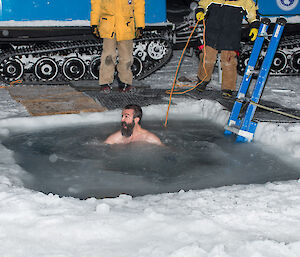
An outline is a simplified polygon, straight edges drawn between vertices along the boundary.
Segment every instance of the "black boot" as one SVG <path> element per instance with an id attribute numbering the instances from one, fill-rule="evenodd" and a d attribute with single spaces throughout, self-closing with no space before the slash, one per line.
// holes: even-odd
<path id="1" fill-rule="evenodd" d="M 205 91 L 206 87 L 210 82 L 210 80 L 208 81 L 204 81 L 200 82 L 202 81 L 198 78 L 197 85 L 195 89 L 199 91 L 200 92 L 201 92 Z"/>
<path id="2" fill-rule="evenodd" d="M 235 91 L 233 91 L 229 89 L 223 89 L 222 92 L 222 97 L 225 98 L 234 98 L 235 96 Z"/>
<path id="3" fill-rule="evenodd" d="M 123 82 L 119 80 L 118 79 L 118 84 L 119 92 L 134 92 L 134 87 L 131 85 Z"/>
<path id="4" fill-rule="evenodd" d="M 112 88 L 111 84 L 101 84 L 103 85 L 99 85 L 99 90 L 104 93 L 110 93 L 112 89 Z"/>

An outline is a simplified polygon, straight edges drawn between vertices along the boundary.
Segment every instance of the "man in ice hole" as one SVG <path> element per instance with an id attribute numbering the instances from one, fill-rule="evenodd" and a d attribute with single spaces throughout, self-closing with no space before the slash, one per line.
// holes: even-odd
<path id="1" fill-rule="evenodd" d="M 144 142 L 159 145 L 163 145 L 161 141 L 157 136 L 141 127 L 142 111 L 141 107 L 137 105 L 132 104 L 124 107 L 122 111 L 121 129 L 108 137 L 103 143 L 110 144 L 125 144 L 135 142 Z"/>

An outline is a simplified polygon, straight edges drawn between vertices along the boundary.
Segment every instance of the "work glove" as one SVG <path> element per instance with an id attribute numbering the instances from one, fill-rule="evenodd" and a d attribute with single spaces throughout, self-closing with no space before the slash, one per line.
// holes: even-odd
<path id="1" fill-rule="evenodd" d="M 257 39 L 258 29 L 256 28 L 251 28 L 250 31 L 249 36 L 251 41 L 255 41 L 256 37 Z"/>
<path id="2" fill-rule="evenodd" d="M 257 20 L 256 20 L 250 24 L 250 31 L 249 36 L 251 41 L 255 41 L 256 37 L 257 38 L 259 26 L 260 26 L 260 22 Z"/>
<path id="3" fill-rule="evenodd" d="M 201 21 L 203 20 L 205 16 L 204 11 L 202 8 L 199 8 L 195 10 L 195 16 L 196 20 Z"/>
<path id="4" fill-rule="evenodd" d="M 143 28 L 142 27 L 138 27 L 137 29 L 136 27 L 136 34 L 135 32 L 136 38 L 138 38 L 142 37 L 143 33 Z"/>
<path id="5" fill-rule="evenodd" d="M 100 35 L 98 30 L 98 26 L 97 25 L 93 25 L 92 24 L 91 29 L 92 34 L 98 38 L 100 37 Z"/>

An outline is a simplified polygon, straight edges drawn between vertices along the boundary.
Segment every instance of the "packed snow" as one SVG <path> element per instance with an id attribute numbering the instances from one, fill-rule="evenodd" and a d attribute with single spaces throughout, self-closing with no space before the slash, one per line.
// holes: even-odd
<path id="1" fill-rule="evenodd" d="M 77 256 L 142 257 L 241 257 L 300 257 L 300 179 L 291 181 L 268 183 L 260 185 L 236 185 L 202 190 L 184 191 L 139 197 L 124 195 L 114 198 L 100 199 L 90 198 L 83 200 L 38 192 L 24 188 L 21 178 L 28 173 L 17 164 L 13 152 L 2 145 L 1 140 L 19 133 L 44 130 L 52 128 L 82 124 L 101 124 L 107 122 L 118 122 L 120 118 L 120 110 L 110 111 L 102 113 L 91 113 L 37 117 L 30 117 L 22 105 L 12 100 L 5 88 L 0 88 L 0 242 L 1 256 L 10 257 L 38 256 L 59 257 Z M 276 157 L 292 163 L 300 169 L 300 123 L 266 123 L 259 123 L 253 143 L 267 151 L 274 153 Z M 181 119 L 189 118 L 200 119 L 208 119 L 222 126 L 226 124 L 229 113 L 219 103 L 207 100 L 200 101 L 176 98 L 170 112 L 171 117 Z M 300 109 L 300 77 L 271 77 L 266 85 L 264 99 L 271 100 L 286 106 Z M 146 79 L 143 83 L 159 88 L 170 88 L 180 53 L 176 52 L 171 62 L 158 72 Z M 145 119 L 165 120 L 167 105 L 163 104 L 143 108 Z M 185 58 L 180 75 L 195 77 L 198 59 L 194 56 Z M 219 89 L 218 74 L 215 73 L 209 88 Z"/>
<path id="2" fill-rule="evenodd" d="M 39 20 L 21 21 L 10 20 L 6 21 L 0 21 L 0 27 L 67 27 L 89 27 L 90 25 L 90 21 L 88 20 Z M 146 23 L 146 25 L 158 26 L 162 26 L 171 25 L 171 23 L 162 22 L 160 23 Z"/>

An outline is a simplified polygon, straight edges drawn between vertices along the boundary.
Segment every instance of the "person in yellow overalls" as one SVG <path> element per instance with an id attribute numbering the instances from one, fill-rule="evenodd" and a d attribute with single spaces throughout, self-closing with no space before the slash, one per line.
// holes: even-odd
<path id="1" fill-rule="evenodd" d="M 257 7 L 252 0 L 200 0 L 198 8 L 196 10 L 196 19 L 200 21 L 205 19 L 205 49 L 200 55 L 200 60 L 198 74 L 198 85 L 196 89 L 203 92 L 210 81 L 216 60 L 218 52 L 221 52 L 222 78 L 222 95 L 226 97 L 232 97 L 236 89 L 237 73 L 237 65 L 236 52 L 240 49 L 241 33 L 243 17 L 244 15 L 250 24 L 250 35 L 251 41 L 253 41 L 257 38 L 259 23 L 259 18 L 257 14 Z"/>
<path id="2" fill-rule="evenodd" d="M 118 77 L 118 85 L 120 91 L 127 91 L 131 89 L 132 85 L 133 75 L 131 69 L 133 62 L 133 40 L 135 37 L 140 35 L 145 26 L 145 0 L 91 0 L 91 7 L 90 22 L 92 33 L 98 37 L 103 38 L 103 48 L 101 56 L 101 61 L 99 73 L 99 80 L 100 90 L 110 91 L 114 78 L 115 68 L 117 65 Z M 118 51 L 118 64 L 116 64 L 117 53 L 116 48 Z"/>

